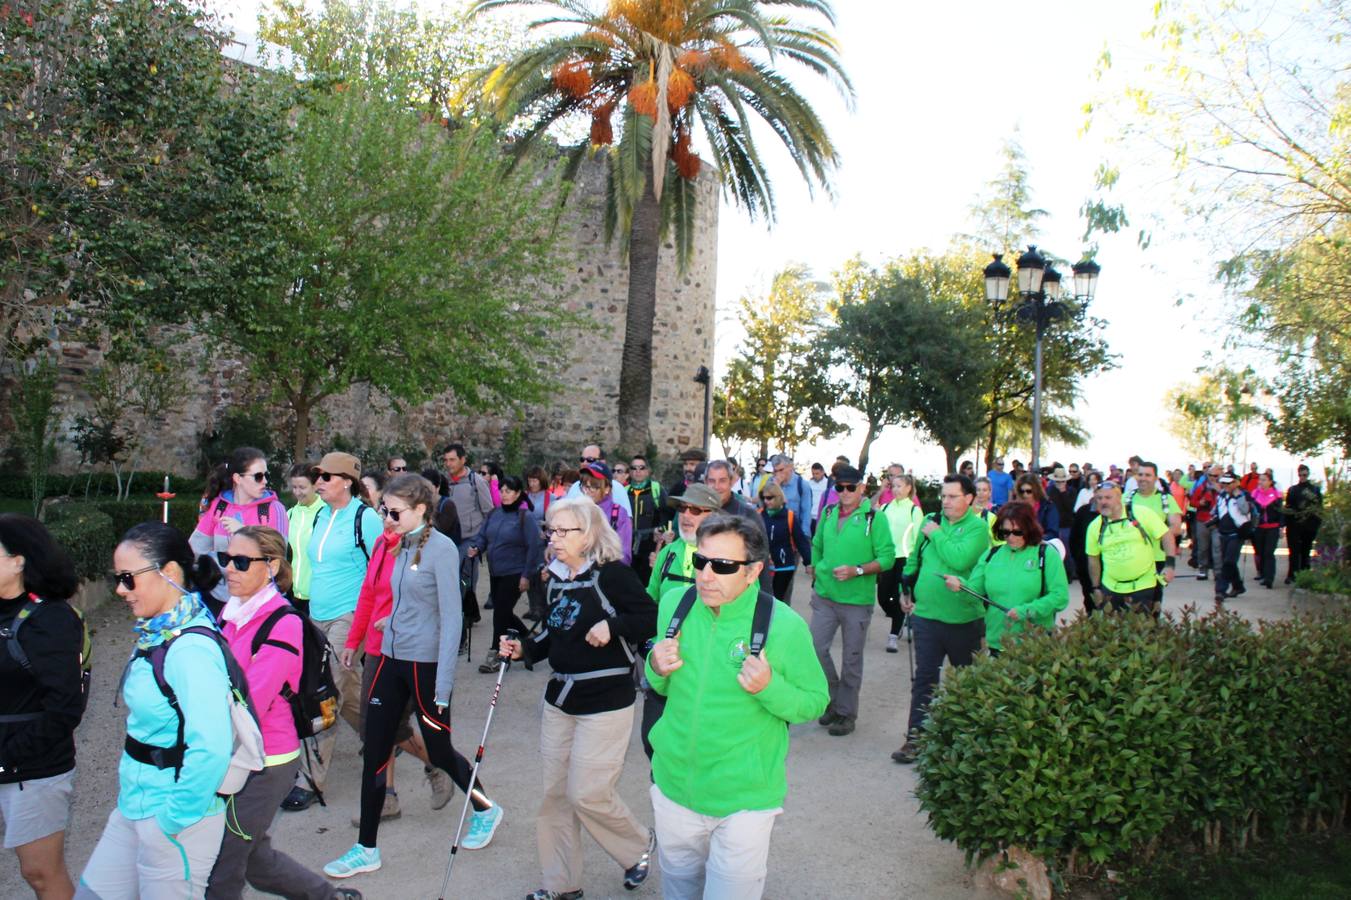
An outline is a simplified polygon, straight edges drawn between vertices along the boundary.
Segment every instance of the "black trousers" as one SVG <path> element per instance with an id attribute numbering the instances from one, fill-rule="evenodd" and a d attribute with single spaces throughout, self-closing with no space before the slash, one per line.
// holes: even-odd
<path id="1" fill-rule="evenodd" d="M 413 699 L 413 708 L 431 764 L 447 772 L 458 787 L 468 793 L 472 768 L 468 760 L 452 747 L 449 710 L 438 712 L 433 699 L 438 664 L 431 662 L 415 662 L 382 656 L 368 697 L 361 792 L 359 842 L 365 847 L 376 848 L 380 816 L 386 793 L 386 780 L 384 776 L 409 699 Z M 480 810 L 489 806 L 474 798 L 475 809 Z M 482 793 L 481 781 L 475 784 Z"/>
<path id="2" fill-rule="evenodd" d="M 497 575 L 490 575 L 490 595 L 492 602 L 493 637 L 490 649 L 497 650 L 497 639 L 504 635 L 508 629 L 514 629 L 523 637 L 531 631 L 514 612 L 521 593 L 519 584 L 522 574 Z"/>
<path id="3" fill-rule="evenodd" d="M 1269 528 L 1258 528 L 1254 530 L 1253 540 L 1257 555 L 1257 570 L 1259 574 L 1259 580 L 1269 586 L 1273 584 L 1276 573 L 1276 559 L 1275 554 L 1280 536 L 1280 530 L 1277 526 Z"/>
<path id="4" fill-rule="evenodd" d="M 900 583 L 906 561 L 906 557 L 897 557 L 892 568 L 880 572 L 877 578 L 877 598 L 879 606 L 890 619 L 890 635 L 899 635 L 905 620 L 905 615 L 900 603 L 902 595 L 909 596 L 910 592 Z"/>
<path id="5" fill-rule="evenodd" d="M 983 618 L 960 624 L 953 624 L 911 615 L 914 638 L 915 668 L 907 735 L 914 736 L 922 729 L 933 694 L 939 682 L 942 665 L 945 658 L 954 667 L 970 665 L 980 646 L 986 629 Z"/>
<path id="6" fill-rule="evenodd" d="M 1289 553 L 1288 575 L 1292 577 L 1299 571 L 1308 569 L 1310 565 L 1310 558 L 1315 538 L 1320 524 L 1319 520 L 1315 520 L 1309 523 L 1298 521 L 1291 521 L 1286 530 Z"/>
<path id="7" fill-rule="evenodd" d="M 791 598 L 790 594 L 795 568 L 773 572 L 772 589 L 773 595 L 776 599 L 791 605 Z"/>
<path id="8" fill-rule="evenodd" d="M 1245 538 L 1241 533 L 1220 533 L 1221 560 L 1215 583 L 1215 593 L 1217 597 L 1232 591 L 1241 591 L 1245 589 L 1239 562 Z"/>

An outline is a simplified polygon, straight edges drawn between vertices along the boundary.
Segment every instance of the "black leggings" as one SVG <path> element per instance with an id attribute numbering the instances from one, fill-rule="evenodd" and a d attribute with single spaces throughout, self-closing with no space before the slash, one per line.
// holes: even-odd
<path id="1" fill-rule="evenodd" d="M 495 652 L 497 648 L 497 639 L 504 635 L 508 629 L 515 629 L 523 637 L 531 631 L 514 612 L 521 593 L 519 585 L 522 574 L 505 575 L 490 575 L 490 595 L 493 605 L 492 613 L 493 623 L 493 640 L 490 648 Z"/>
<path id="2" fill-rule="evenodd" d="M 467 792 L 472 769 L 468 760 L 452 747 L 448 708 L 444 713 L 438 713 L 434 701 L 437 664 L 433 662 L 416 662 L 381 656 L 368 698 L 364 698 L 367 706 L 361 794 L 359 841 L 365 847 L 376 848 L 380 815 L 386 795 L 386 780 L 384 776 L 410 697 L 414 699 L 413 708 L 431 764 L 447 772 L 458 787 Z M 491 806 L 479 796 L 473 796 L 474 808 L 481 811 Z M 483 793 L 482 782 L 475 782 L 479 795 Z"/>
<path id="3" fill-rule="evenodd" d="M 902 585 L 901 578 L 906 562 L 906 557 L 897 557 L 892 568 L 881 571 L 877 577 L 877 593 L 879 606 L 890 619 L 890 635 L 900 635 L 905 620 L 905 614 L 900 604 L 900 597 L 910 597 L 910 591 Z"/>

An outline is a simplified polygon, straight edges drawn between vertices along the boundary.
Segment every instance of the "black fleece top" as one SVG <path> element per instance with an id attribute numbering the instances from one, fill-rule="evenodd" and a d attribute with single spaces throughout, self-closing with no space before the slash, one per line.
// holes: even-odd
<path id="1" fill-rule="evenodd" d="M 631 672 L 633 659 L 624 643 L 641 645 L 656 633 L 657 608 L 635 571 L 618 560 L 588 569 L 572 580 L 555 578 L 548 583 L 549 610 L 540 633 L 523 642 L 523 656 L 532 662 L 547 657 L 556 675 L 546 687 L 545 700 L 569 715 L 584 715 L 622 709 L 635 703 L 635 684 Z M 563 704 L 556 702 L 566 683 L 561 676 L 607 669 L 624 669 L 625 673 L 573 682 Z M 608 620 L 612 639 L 603 647 L 593 647 L 584 640 L 590 629 L 603 619 Z M 614 613 L 606 612 L 605 600 Z"/>
<path id="2" fill-rule="evenodd" d="M 56 776 L 72 770 L 75 764 L 74 731 L 82 719 L 84 704 L 80 655 L 83 644 L 83 627 L 76 613 L 66 602 L 47 600 L 25 620 L 17 635 L 33 669 L 27 671 L 12 655 L 6 639 L 0 638 L 0 715 L 39 713 L 39 718 L 21 722 L 0 722 L 0 782 L 5 784 Z M 28 597 L 0 599 L 0 628 L 9 631 Z"/>

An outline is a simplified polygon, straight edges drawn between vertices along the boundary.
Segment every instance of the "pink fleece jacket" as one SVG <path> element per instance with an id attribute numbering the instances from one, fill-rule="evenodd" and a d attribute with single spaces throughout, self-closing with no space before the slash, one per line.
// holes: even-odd
<path id="1" fill-rule="evenodd" d="M 223 622 L 222 633 L 246 677 L 251 701 L 258 714 L 265 752 L 268 758 L 295 753 L 300 746 L 290 705 L 280 694 L 284 682 L 297 691 L 301 679 L 303 645 L 301 620 L 295 615 L 284 616 L 272 629 L 268 637 L 269 642 L 260 647 L 256 656 L 251 656 L 252 641 L 263 623 L 275 609 L 286 604 L 286 600 L 273 589 L 272 594 L 241 627 L 234 622 Z M 272 642 L 296 648 L 296 652 L 274 645 Z"/>
<path id="2" fill-rule="evenodd" d="M 373 623 L 390 615 L 393 604 L 391 578 L 394 567 L 393 563 L 403 536 L 392 531 L 385 531 L 377 541 L 367 568 L 367 573 L 360 592 L 351 627 L 346 640 L 346 648 L 356 650 L 360 648 L 364 638 L 366 654 L 373 658 L 380 655 L 383 637 L 383 632 L 372 627 Z"/>

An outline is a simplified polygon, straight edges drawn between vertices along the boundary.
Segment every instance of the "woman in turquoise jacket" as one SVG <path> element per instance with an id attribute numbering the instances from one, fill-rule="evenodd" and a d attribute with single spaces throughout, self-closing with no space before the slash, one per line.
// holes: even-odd
<path id="1" fill-rule="evenodd" d="M 217 629 L 201 598 L 219 579 L 218 565 L 205 557 L 195 557 L 186 538 L 171 526 L 146 522 L 128 531 L 113 553 L 116 592 L 135 617 L 136 648 L 122 678 L 121 698 L 128 711 L 126 745 L 119 764 L 119 798 L 81 879 L 76 898 L 202 898 L 221 843 L 225 825 L 224 802 L 216 795 L 232 755 L 231 690 L 222 648 L 211 635 L 182 632 L 192 628 Z M 155 680 L 151 658 L 163 651 L 163 680 L 176 696 L 181 716 L 176 712 Z M 171 641 L 167 651 L 155 649 Z"/>
<path id="2" fill-rule="evenodd" d="M 966 581 L 950 574 L 945 580 L 949 590 L 958 591 L 964 586 L 977 593 L 987 596 L 991 602 L 985 609 L 986 644 L 993 656 L 1001 653 L 1004 639 L 1027 630 L 1028 622 L 1047 630 L 1054 628 L 1056 615 L 1068 606 L 1068 584 L 1061 556 L 1051 545 L 1042 545 L 1043 531 L 1031 504 L 1023 501 L 1011 501 L 999 509 L 996 524 L 996 536 L 1005 543 L 994 546 L 982 556 Z"/>

